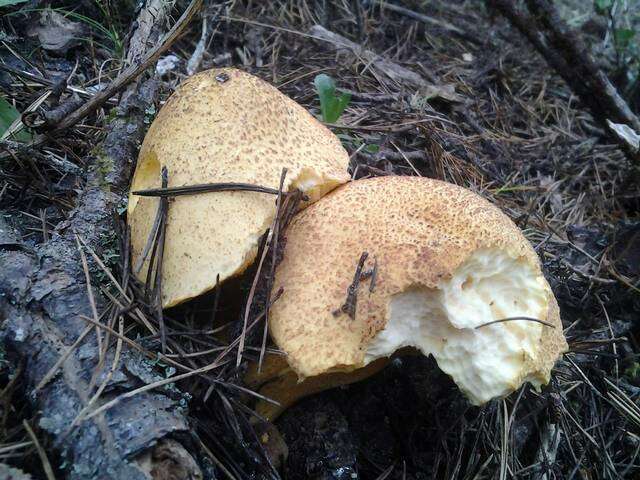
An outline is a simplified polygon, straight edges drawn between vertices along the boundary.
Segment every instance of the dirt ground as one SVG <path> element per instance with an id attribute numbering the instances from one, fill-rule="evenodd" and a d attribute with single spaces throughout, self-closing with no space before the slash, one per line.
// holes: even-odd
<path id="1" fill-rule="evenodd" d="M 321 72 L 333 77 L 339 91 L 349 92 L 352 99 L 339 120 L 329 126 L 351 155 L 350 173 L 356 178 L 395 174 L 428 176 L 467 187 L 499 206 L 522 230 L 536 250 L 559 303 L 569 349 L 554 369 L 551 383 L 539 393 L 527 385 L 505 399 L 473 407 L 430 357 L 401 357 L 370 379 L 306 398 L 278 418 L 265 447 L 262 430 L 251 427 L 251 398 L 240 389 L 242 368 L 235 369 L 235 355 L 206 378 L 191 378 L 172 384 L 190 423 L 194 456 L 205 478 L 264 479 L 599 479 L 640 478 L 640 320 L 640 194 L 638 170 L 549 65 L 507 21 L 478 1 L 389 2 L 429 16 L 428 23 L 370 1 L 340 0 L 239 1 L 209 3 L 149 73 L 158 81 L 159 101 L 143 112 L 146 126 L 188 72 L 223 66 L 238 67 L 269 82 L 319 117 L 320 107 L 313 80 Z M 138 13 L 134 2 L 52 2 L 77 28 L 70 41 L 57 29 L 36 28 L 46 4 L 36 0 L 13 6 L 1 20 L 0 84 L 5 98 L 22 113 L 47 91 L 63 100 L 89 98 L 120 74 L 131 25 Z M 96 148 L 103 143 L 118 96 L 74 126 L 27 149 L 5 142 L 0 149 L 0 213 L 6 224 L 18 231 L 22 247 L 36 250 L 61 232 L 95 167 Z M 32 401 L 32 382 L 24 377 L 30 363 L 7 347 L 0 362 L 0 461 L 38 478 L 47 478 L 45 455 L 56 478 L 73 478 L 68 451 L 54 441 L 57 434 L 42 423 L 39 404 Z M 176 336 L 172 348 L 195 369 L 211 364 L 235 337 L 255 269 L 204 298 L 165 312 L 163 321 Z M 616 65 L 615 53 L 606 45 L 607 21 L 595 14 L 590 2 L 560 2 L 565 19 L 586 39 L 598 61 L 627 95 L 631 108 L 639 111 L 640 96 Z M 130 269 L 125 229 L 103 232 L 96 251 L 105 268 L 88 259 L 92 284 L 102 286 L 104 312 L 115 311 L 108 271 L 121 280 Z M 307 33 L 318 24 L 413 72 L 424 83 L 390 77 L 365 55 L 339 50 Z M 162 345 L 134 316 L 132 306 L 121 311 L 124 335 L 154 355 Z M 160 320 L 138 285 L 128 291 L 152 326 Z M 160 361 L 149 367 L 166 379 L 176 374 L 175 368 Z M 259 292 L 253 300 L 253 313 L 263 308 L 266 294 Z M 73 72 L 68 87 L 56 92 L 57 79 Z M 43 38 L 68 44 L 52 49 L 43 47 Z M 635 2 L 627 2 L 632 24 L 638 19 Z M 216 337 L 208 331 L 213 327 L 224 326 L 224 336 Z M 178 2 L 172 18 L 177 18 L 188 2 Z M 120 204 L 118 225 L 124 225 L 124 207 Z M 261 337 L 248 340 L 259 351 Z M 14 243 L 2 240 L 0 248 L 11 249 Z M 98 165 L 107 178 L 111 165 Z M 66 348 L 73 344 L 77 334 L 67 337 Z M 76 250 L 69 260 L 81 264 Z"/>

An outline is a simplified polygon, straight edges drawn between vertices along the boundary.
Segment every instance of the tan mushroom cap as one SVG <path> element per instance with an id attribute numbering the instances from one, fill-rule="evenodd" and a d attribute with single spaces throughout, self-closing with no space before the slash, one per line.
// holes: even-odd
<path id="1" fill-rule="evenodd" d="M 297 188 L 305 192 L 312 202 L 347 180 L 348 155 L 336 137 L 302 107 L 259 78 L 235 69 L 223 68 L 202 72 L 186 80 L 167 101 L 152 124 L 143 142 L 132 184 L 131 191 L 161 187 L 161 166 L 168 167 L 168 187 L 208 183 L 229 182 L 249 183 L 278 189 L 282 168 L 288 169 L 284 187 L 285 192 Z M 255 258 L 259 240 L 271 224 L 276 211 L 274 195 L 243 191 L 232 191 L 176 197 L 170 202 L 163 262 L 163 307 L 169 307 L 214 288 L 218 274 L 221 281 L 243 271 Z M 134 265 L 142 254 L 157 211 L 159 199 L 130 195 L 128 210 Z M 143 281 L 146 275 L 146 265 L 139 274 Z"/>
<path id="2" fill-rule="evenodd" d="M 542 273 L 537 255 L 515 224 L 496 207 L 473 192 L 441 181 L 415 177 L 383 177 L 352 182 L 339 188 L 295 217 L 288 229 L 284 257 L 276 272 L 274 291 L 283 288 L 283 294 L 270 310 L 270 329 L 272 338 L 287 355 L 288 363 L 301 379 L 331 372 L 356 370 L 405 346 L 412 346 L 434 356 L 441 369 L 448 373 L 473 403 L 478 404 L 509 393 L 527 381 L 537 386 L 548 382 L 553 364 L 567 347 L 556 301 Z M 357 291 L 357 306 L 355 317 L 337 311 L 344 303 L 359 259 L 364 250 L 370 254 L 364 268 L 369 270 L 377 263 L 374 288 L 370 293 L 371 276 L 362 280 Z M 531 317 L 552 324 L 554 328 L 529 320 L 506 321 L 476 328 L 488 322 L 514 316 Z"/>

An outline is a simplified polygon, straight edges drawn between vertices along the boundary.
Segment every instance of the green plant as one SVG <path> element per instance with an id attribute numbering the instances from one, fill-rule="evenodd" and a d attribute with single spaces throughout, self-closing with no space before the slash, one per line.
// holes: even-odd
<path id="1" fill-rule="evenodd" d="M 2 7 L 14 5 L 21 3 L 24 3 L 29 0 L 0 0 L 0 7 Z"/>
<path id="2" fill-rule="evenodd" d="M 631 380 L 635 380 L 639 378 L 640 376 L 640 363 L 636 362 L 633 362 L 631 366 L 630 366 L 625 370 L 624 375 L 630 379 Z"/>
<path id="3" fill-rule="evenodd" d="M 64 16 L 86 24 L 94 31 L 107 38 L 111 44 L 111 48 L 115 57 L 121 58 L 124 53 L 124 43 L 116 27 L 111 20 L 112 16 L 100 2 L 96 2 L 101 13 L 105 17 L 100 22 L 82 14 L 63 8 L 50 8 L 51 11 L 54 11 Z M 34 12 L 41 12 L 46 9 L 38 8 L 30 9 L 26 8 L 18 11 L 7 14 L 9 16 Z M 96 41 L 95 43 L 106 50 L 110 50 L 109 46 Z M 92 39 L 84 38 L 80 38 L 78 40 L 85 41 L 89 41 Z M 1 2 L 7 0 L 0 0 Z"/>
<path id="4" fill-rule="evenodd" d="M 335 81 L 329 76 L 325 74 L 319 74 L 314 78 L 314 83 L 320 102 L 321 112 L 323 121 L 329 123 L 334 123 L 338 120 L 345 109 L 350 104 L 351 95 L 347 93 L 336 94 L 336 88 Z"/>
<path id="5" fill-rule="evenodd" d="M 629 0 L 594 0 L 594 9 L 597 14 L 607 18 L 611 42 L 615 55 L 616 70 L 619 76 L 626 77 L 625 82 L 627 86 L 625 93 L 629 94 L 638 82 L 640 71 L 640 42 L 637 41 L 638 35 L 636 28 L 640 15 L 630 13 L 634 10 L 629 5 Z"/>
<path id="6" fill-rule="evenodd" d="M 355 150 L 370 154 L 375 154 L 379 152 L 380 148 L 378 144 L 374 143 L 368 143 L 364 140 L 353 134 L 343 132 L 339 132 L 335 134 L 340 140 L 343 146 L 347 149 L 351 151 L 355 151 Z M 369 139 L 371 141 L 381 141 L 379 140 Z"/>
<path id="7" fill-rule="evenodd" d="M 20 113 L 4 97 L 0 97 L 0 137 L 2 137 L 16 119 L 20 118 Z M 10 134 L 8 138 L 12 140 L 26 142 L 31 139 L 31 135 L 24 129 L 14 134 Z"/>
<path id="8" fill-rule="evenodd" d="M 611 9 L 614 3 L 614 0 L 594 0 L 594 6 L 596 10 L 599 14 L 602 14 L 606 13 L 609 9 Z"/>
<path id="9" fill-rule="evenodd" d="M 86 24 L 91 28 L 105 36 L 111 42 L 115 56 L 122 57 L 124 50 L 124 44 L 120 36 L 118 31 L 110 21 L 111 15 L 105 11 L 101 4 L 98 1 L 97 3 L 107 22 L 107 26 L 100 22 L 81 14 L 71 11 L 65 10 L 61 8 L 53 9 L 64 15 Z M 107 46 L 97 43 L 104 48 Z"/>

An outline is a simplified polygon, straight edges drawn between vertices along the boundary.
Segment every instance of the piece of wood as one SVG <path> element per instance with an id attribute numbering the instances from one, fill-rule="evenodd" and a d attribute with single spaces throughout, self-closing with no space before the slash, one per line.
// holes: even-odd
<path id="1" fill-rule="evenodd" d="M 85 185 L 67 221 L 57 227 L 49 240 L 31 249 L 22 244 L 19 234 L 7 226 L 4 215 L 0 215 L 0 317 L 5 319 L 0 339 L 9 357 L 25 361 L 23 377 L 27 387 L 27 400 L 38 414 L 40 431 L 46 434 L 66 465 L 65 476 L 72 479 L 125 478 L 129 480 L 144 480 L 148 478 L 136 458 L 154 450 L 159 441 L 166 436 L 189 432 L 189 425 L 180 392 L 174 389 L 146 391 L 119 403 L 114 408 L 74 425 L 75 420 L 95 394 L 94 378 L 106 383 L 98 404 L 109 401 L 123 391 L 135 390 L 165 377 L 153 372 L 143 354 L 124 344 L 117 359 L 114 347 L 106 351 L 104 361 L 100 362 L 100 350 L 95 331 L 90 332 L 70 354 L 67 350 L 87 328 L 85 317 L 94 318 L 92 306 L 87 291 L 92 289 L 97 312 L 103 312 L 108 302 L 96 284 L 88 285 L 78 252 L 77 239 L 99 255 L 116 229 L 117 211 L 125 197 L 137 153 L 147 127 L 145 111 L 156 104 L 158 87 L 156 80 L 131 79 L 102 143 L 96 147 L 87 162 L 88 171 Z M 149 0 L 141 15 L 147 15 L 153 9 L 153 26 L 136 31 L 131 40 L 130 49 L 157 44 L 172 3 L 161 0 Z M 68 355 L 55 374 L 43 382 L 62 354 Z M 193 459 L 187 459 L 185 467 L 193 470 Z"/>
<path id="2" fill-rule="evenodd" d="M 309 30 L 308 34 L 331 45 L 337 52 L 347 52 L 360 58 L 366 63 L 371 64 L 380 72 L 395 82 L 400 85 L 406 85 L 421 88 L 432 84 L 418 74 L 396 63 L 389 60 L 382 56 L 355 43 L 343 36 L 329 30 L 320 25 L 315 25 Z"/>
<path id="3" fill-rule="evenodd" d="M 640 133 L 640 121 L 617 91 L 604 72 L 600 70 L 591 57 L 585 44 L 560 17 L 554 6 L 547 0 L 526 0 L 527 5 L 531 13 L 521 10 L 512 0 L 487 0 L 487 4 L 506 18 L 525 36 L 553 69 L 557 72 L 591 112 L 594 117 L 610 135 L 611 139 L 619 144 L 632 162 L 639 162 L 640 158 L 608 125 L 607 120 L 628 126 Z"/>

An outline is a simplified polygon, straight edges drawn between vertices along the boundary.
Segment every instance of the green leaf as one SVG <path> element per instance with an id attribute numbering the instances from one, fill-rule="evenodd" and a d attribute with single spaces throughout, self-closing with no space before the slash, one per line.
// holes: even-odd
<path id="1" fill-rule="evenodd" d="M 594 6 L 597 13 L 601 15 L 605 14 L 612 8 L 614 0 L 594 0 Z"/>
<path id="2" fill-rule="evenodd" d="M 632 365 L 625 370 L 624 374 L 631 379 L 634 380 L 639 377 L 640 377 L 640 363 L 636 362 L 635 361 Z"/>
<path id="3" fill-rule="evenodd" d="M 325 74 L 319 74 L 314 78 L 314 83 L 320 102 L 321 112 L 323 120 L 328 123 L 335 123 L 340 117 L 343 112 L 350 102 L 351 94 L 343 93 L 339 96 L 336 95 L 336 88 L 334 80 L 329 76 Z"/>
<path id="4" fill-rule="evenodd" d="M 0 97 L 0 137 L 2 137 L 6 131 L 16 119 L 20 117 L 20 113 L 3 97 Z M 9 137 L 11 139 L 15 141 L 21 141 L 25 142 L 31 140 L 31 136 L 27 131 L 23 130 Z"/>
<path id="5" fill-rule="evenodd" d="M 0 7 L 2 7 L 14 5 L 27 2 L 29 0 L 0 0 Z"/>
<path id="6" fill-rule="evenodd" d="M 635 31 L 631 29 L 615 29 L 614 34 L 616 44 L 623 48 L 627 47 L 632 39 L 635 35 Z"/>
<path id="7" fill-rule="evenodd" d="M 380 148 L 379 145 L 375 144 L 369 144 L 363 149 L 368 153 L 374 154 L 378 153 Z"/>

